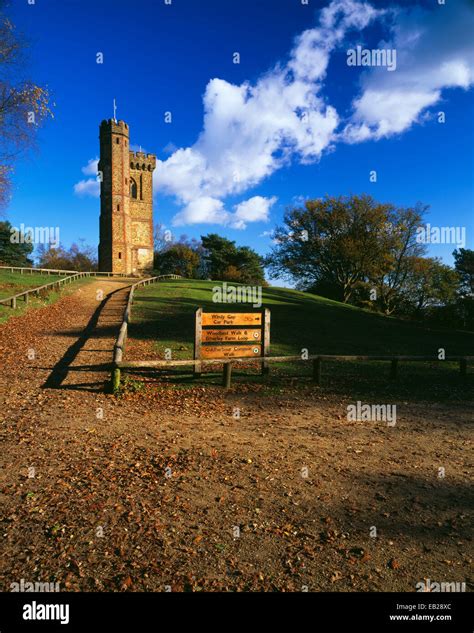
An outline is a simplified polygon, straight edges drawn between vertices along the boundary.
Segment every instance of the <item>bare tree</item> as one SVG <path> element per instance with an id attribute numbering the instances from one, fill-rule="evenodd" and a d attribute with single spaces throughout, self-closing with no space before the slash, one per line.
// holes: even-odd
<path id="1" fill-rule="evenodd" d="M 52 116 L 49 91 L 28 79 L 26 75 L 27 61 L 26 57 L 27 43 L 25 39 L 16 29 L 6 14 L 6 0 L 0 0 L 0 209 L 7 203 L 9 195 L 12 175 L 15 163 L 21 153 L 34 145 L 35 135 L 37 129 L 48 116 Z"/>

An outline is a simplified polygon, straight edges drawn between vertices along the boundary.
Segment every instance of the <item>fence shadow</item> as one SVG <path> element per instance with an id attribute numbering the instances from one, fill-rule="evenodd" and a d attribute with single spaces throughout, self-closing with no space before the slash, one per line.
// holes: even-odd
<path id="1" fill-rule="evenodd" d="M 78 338 L 67 350 L 61 359 L 55 364 L 46 380 L 41 387 L 45 389 L 72 389 L 98 392 L 103 390 L 104 384 L 104 378 L 103 374 L 107 367 L 107 363 L 111 363 L 114 343 L 114 336 L 119 329 L 122 318 L 122 310 L 118 310 L 116 304 L 117 294 L 129 290 L 122 287 L 112 292 L 104 298 L 98 306 L 84 329 L 77 333 Z M 101 379 L 97 380 L 93 379 L 83 383 L 74 382 L 82 373 L 84 377 L 91 378 L 91 374 L 102 374 Z M 86 355 L 83 361 L 73 365 L 79 358 L 80 354 Z M 105 327 L 100 325 L 101 318 L 108 323 Z M 96 355 L 96 363 L 90 357 L 91 353 Z M 109 322 L 112 315 L 116 325 Z M 58 336 L 64 336 L 66 332 L 60 332 Z M 90 348 L 85 348 L 89 342 L 91 344 Z"/>

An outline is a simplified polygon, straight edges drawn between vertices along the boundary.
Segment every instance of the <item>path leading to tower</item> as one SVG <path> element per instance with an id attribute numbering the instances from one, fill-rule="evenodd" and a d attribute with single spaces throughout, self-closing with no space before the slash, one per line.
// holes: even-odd
<path id="1" fill-rule="evenodd" d="M 19 399 L 24 403 L 34 398 L 55 398 L 48 390 L 102 392 L 111 373 L 103 365 L 111 362 L 113 347 L 121 322 L 130 282 L 99 280 L 82 287 L 53 304 L 37 310 L 30 310 L 21 316 L 12 318 L 0 328 L 0 358 L 2 369 L 0 380 L 0 407 L 17 406 Z"/>

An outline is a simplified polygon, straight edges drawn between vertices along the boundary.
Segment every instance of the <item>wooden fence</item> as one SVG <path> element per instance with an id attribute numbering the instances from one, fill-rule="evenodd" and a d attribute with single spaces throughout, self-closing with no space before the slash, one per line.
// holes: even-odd
<path id="1" fill-rule="evenodd" d="M 397 356 L 362 355 L 310 355 L 306 358 L 299 356 L 270 356 L 263 358 L 247 358 L 227 360 L 220 359 L 198 360 L 189 360 L 123 361 L 121 355 L 119 359 L 114 359 L 114 366 L 119 375 L 115 375 L 117 382 L 113 384 L 116 389 L 120 383 L 120 370 L 133 369 L 156 369 L 170 367 L 193 367 L 197 364 L 206 365 L 223 365 L 223 384 L 224 388 L 230 388 L 233 367 L 243 363 L 254 363 L 313 362 L 313 381 L 317 384 L 321 384 L 323 361 L 385 361 L 390 363 L 390 378 L 394 380 L 397 376 L 399 361 L 431 362 L 435 361 L 442 362 L 459 362 L 460 372 L 463 377 L 467 375 L 467 363 L 474 361 L 474 356 L 451 356 L 442 361 L 436 357 L 430 356 L 401 355 Z"/>
<path id="2" fill-rule="evenodd" d="M 18 267 L 2 265 L 1 264 L 0 269 L 7 270 L 11 272 L 19 271 L 22 275 L 27 273 L 32 274 L 37 273 L 50 275 L 53 274 L 65 274 L 70 275 L 79 273 L 79 271 L 71 270 L 46 269 L 27 267 Z M 137 276 L 136 275 L 125 273 L 99 272 L 98 271 L 87 271 L 89 275 L 98 277 L 102 276 L 107 277 L 132 278 Z"/>
<path id="3" fill-rule="evenodd" d="M 127 304 L 125 308 L 121 327 L 114 347 L 112 373 L 112 383 L 114 390 L 118 389 L 120 385 L 121 370 L 120 366 L 122 360 L 128 333 L 128 326 L 131 319 L 131 312 L 135 289 L 141 286 L 145 286 L 167 279 L 183 279 L 178 275 L 163 275 L 155 277 L 147 278 L 136 283 L 131 286 Z"/>
<path id="4" fill-rule="evenodd" d="M 44 269 L 24 267 L 0 266 L 0 268 L 11 272 L 20 271 L 20 274 L 33 273 L 62 275 L 67 274 L 68 276 L 57 281 L 53 282 L 21 292 L 17 294 L 0 300 L 0 305 L 8 305 L 12 308 L 17 308 L 17 299 L 22 299 L 27 303 L 30 295 L 34 294 L 39 297 L 40 292 L 49 289 L 59 288 L 61 285 L 69 283 L 83 277 L 106 277 L 131 278 L 134 276 L 124 273 L 119 273 L 99 272 L 93 271 L 89 272 L 67 271 L 56 269 Z"/>
<path id="5" fill-rule="evenodd" d="M 25 303 L 28 303 L 29 296 L 33 294 L 37 296 L 44 290 L 58 288 L 62 285 L 71 283 L 71 282 L 81 278 L 90 276 L 92 273 L 83 272 L 79 272 L 39 287 L 32 288 L 12 296 L 0 300 L 0 304 L 8 305 L 14 309 L 17 307 L 17 299 L 23 299 Z"/>
<path id="6" fill-rule="evenodd" d="M 50 275 L 51 274 L 67 274 L 69 275 L 78 273 L 80 271 L 68 270 L 48 269 L 44 269 L 28 267 L 18 267 L 2 265 L 1 264 L 0 268 L 12 272 L 19 271 L 21 275 L 27 272 L 30 274 L 38 273 Z"/>

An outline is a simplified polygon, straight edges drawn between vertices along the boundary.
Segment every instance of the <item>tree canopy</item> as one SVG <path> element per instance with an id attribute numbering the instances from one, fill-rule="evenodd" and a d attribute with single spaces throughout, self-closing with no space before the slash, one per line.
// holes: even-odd
<path id="1" fill-rule="evenodd" d="M 9 221 L 0 222 L 0 264 L 22 267 L 32 266 L 32 261 L 29 256 L 30 256 L 33 250 L 33 246 L 29 241 L 17 240 L 11 240 L 13 227 Z"/>

